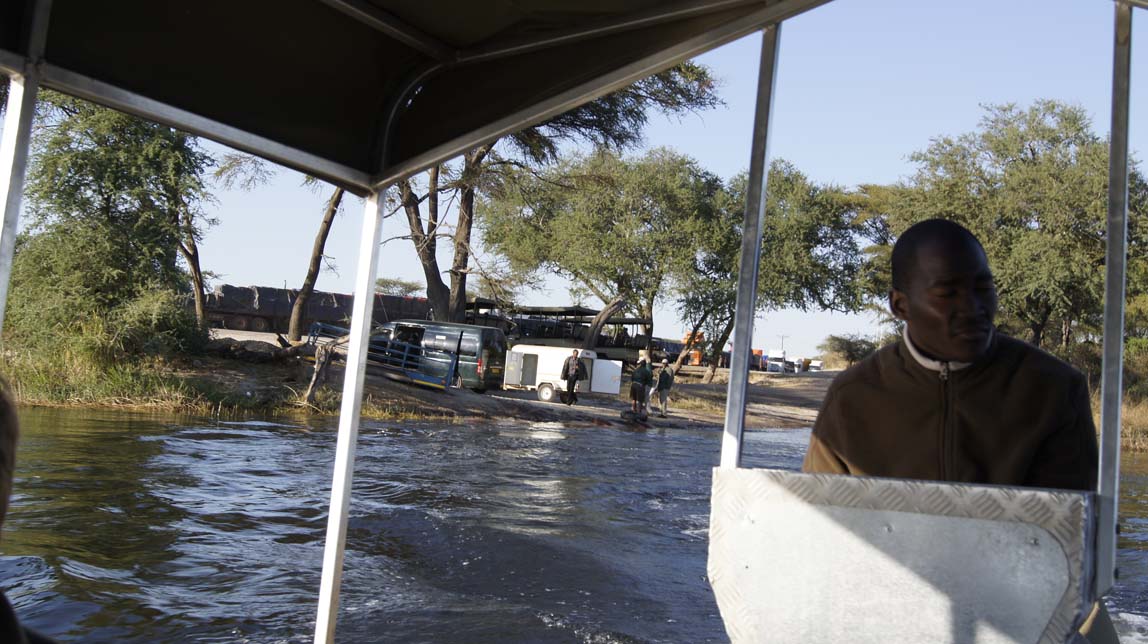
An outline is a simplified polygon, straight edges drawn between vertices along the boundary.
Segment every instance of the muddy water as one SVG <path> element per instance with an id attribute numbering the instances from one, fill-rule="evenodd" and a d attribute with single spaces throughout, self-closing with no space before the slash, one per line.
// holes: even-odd
<path id="1" fill-rule="evenodd" d="M 618 429 L 498 424 L 477 427 L 368 423 L 361 434 L 339 633 L 342 642 L 726 642 L 705 576 L 709 468 L 718 460 L 719 434 L 712 431 L 627 432 Z M 23 414 L 25 429 L 13 508 L 1 542 L 0 581 L 27 623 L 66 642 L 309 642 L 313 626 L 334 443 L 333 424 L 262 423 L 31 409 Z M 1125 464 L 1121 566 L 1125 578 L 1111 600 L 1121 628 L 1130 634 L 1148 625 L 1148 459 L 1129 458 Z M 748 437 L 748 465 L 797 467 L 809 434 L 805 431 L 756 432 Z"/>

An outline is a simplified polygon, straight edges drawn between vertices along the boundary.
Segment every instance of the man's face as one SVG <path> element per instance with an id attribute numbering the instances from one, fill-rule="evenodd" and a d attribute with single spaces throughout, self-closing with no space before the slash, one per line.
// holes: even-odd
<path id="1" fill-rule="evenodd" d="M 917 250 L 915 269 L 906 279 L 906 291 L 893 290 L 890 294 L 890 308 L 896 317 L 906 322 L 913 344 L 928 357 L 943 361 L 973 362 L 987 351 L 991 339 L 992 327 L 997 307 L 997 295 L 985 254 L 977 244 L 966 238 L 926 241 Z"/>

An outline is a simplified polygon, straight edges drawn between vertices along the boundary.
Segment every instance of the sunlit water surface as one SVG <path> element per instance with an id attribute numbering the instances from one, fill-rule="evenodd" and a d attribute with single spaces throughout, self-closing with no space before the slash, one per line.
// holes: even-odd
<path id="1" fill-rule="evenodd" d="M 366 422 L 360 436 L 339 626 L 341 642 L 727 642 L 705 575 L 710 469 L 718 459 L 720 434 L 712 430 L 625 431 L 617 428 L 568 428 L 557 424 L 452 426 Z M 13 507 L 1 543 L 0 580 L 25 622 L 66 642 L 307 642 L 312 638 L 335 441 L 334 424 L 243 422 L 39 409 L 22 413 L 24 428 Z M 1148 641 L 1148 457 L 1128 457 L 1124 465 L 1120 565 L 1124 579 L 1109 601 L 1126 641 Z M 798 468 L 808 431 L 759 431 L 748 436 L 747 465 Z"/>

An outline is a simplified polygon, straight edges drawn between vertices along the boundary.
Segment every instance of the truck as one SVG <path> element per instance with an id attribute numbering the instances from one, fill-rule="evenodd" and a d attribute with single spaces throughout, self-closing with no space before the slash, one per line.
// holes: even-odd
<path id="1" fill-rule="evenodd" d="M 566 358 L 572 355 L 571 348 L 540 345 L 516 344 L 506 354 L 505 371 L 503 387 L 507 389 L 519 389 L 535 391 L 539 400 L 547 403 L 565 397 L 566 384 L 562 377 L 562 368 Z M 580 392 L 603 393 L 617 395 L 621 387 L 622 362 L 599 358 L 597 352 L 590 350 L 580 350 L 580 360 L 586 368 L 587 380 L 579 383 Z"/>
<path id="2" fill-rule="evenodd" d="M 784 350 L 774 350 L 772 349 L 767 352 L 763 366 L 767 372 L 784 373 L 785 371 L 786 355 Z"/>
<path id="3" fill-rule="evenodd" d="M 242 287 L 222 284 L 206 295 L 206 317 L 211 325 L 234 330 L 287 333 L 292 309 L 298 295 L 299 290 L 262 286 Z M 308 299 L 304 313 L 304 329 L 316 322 L 334 325 L 349 326 L 354 296 L 347 294 L 314 291 Z M 425 298 L 375 294 L 373 317 L 376 324 L 404 318 L 426 319 L 431 311 Z"/>

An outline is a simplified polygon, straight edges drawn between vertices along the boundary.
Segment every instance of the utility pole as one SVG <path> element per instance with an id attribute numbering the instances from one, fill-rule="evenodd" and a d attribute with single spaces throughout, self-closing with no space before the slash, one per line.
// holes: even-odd
<path id="1" fill-rule="evenodd" d="M 784 342 L 786 338 L 791 336 L 785 335 L 779 335 L 778 337 L 780 338 L 781 342 L 781 350 L 784 351 Z"/>

